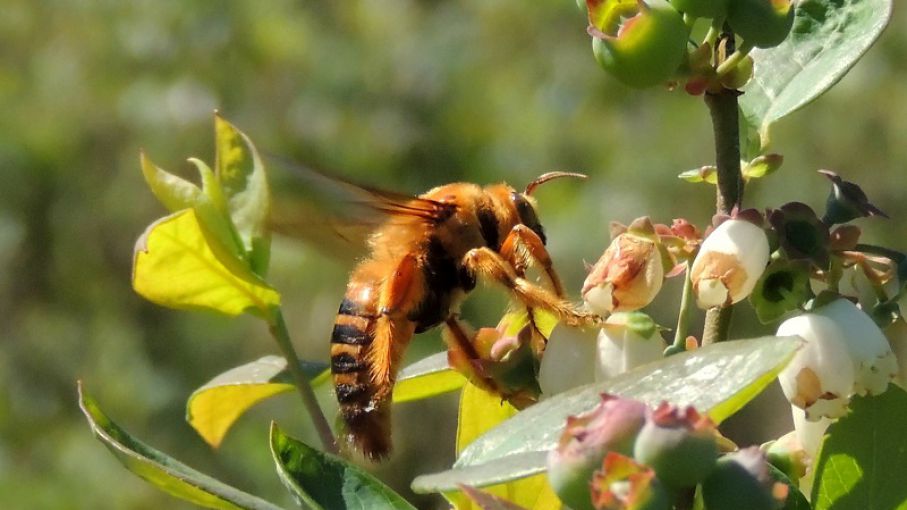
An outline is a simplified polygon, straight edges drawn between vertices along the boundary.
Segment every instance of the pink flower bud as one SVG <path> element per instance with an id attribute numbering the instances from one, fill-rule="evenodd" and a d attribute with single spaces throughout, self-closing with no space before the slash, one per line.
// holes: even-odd
<path id="1" fill-rule="evenodd" d="M 590 481 L 594 472 L 602 466 L 603 459 L 609 451 L 628 455 L 632 452 L 634 441 L 645 421 L 646 407 L 642 402 L 605 395 L 602 402 L 594 409 L 582 415 L 569 417 L 564 431 L 556 447 L 548 455 L 548 475 L 550 483 L 562 501 L 575 510 L 591 510 Z"/>

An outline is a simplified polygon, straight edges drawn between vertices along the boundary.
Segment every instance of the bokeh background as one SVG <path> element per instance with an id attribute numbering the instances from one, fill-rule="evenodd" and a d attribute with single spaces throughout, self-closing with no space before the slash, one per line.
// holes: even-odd
<path id="1" fill-rule="evenodd" d="M 295 435 L 314 440 L 297 399 L 289 394 L 264 404 L 240 420 L 219 451 L 209 450 L 184 421 L 184 398 L 217 373 L 277 350 L 260 321 L 161 309 L 134 296 L 129 283 L 133 242 L 147 224 L 164 213 L 143 184 L 136 157 L 142 147 L 163 167 L 191 176 L 186 156 L 212 160 L 212 111 L 216 109 L 250 135 L 262 150 L 365 183 L 416 193 L 448 180 L 507 181 L 519 186 L 542 172 L 560 168 L 588 172 L 588 182 L 547 185 L 538 194 L 554 257 L 574 296 L 584 276 L 583 260 L 595 260 L 607 242 L 608 223 L 647 214 L 660 221 L 682 216 L 702 225 L 712 216 L 712 188 L 680 182 L 675 174 L 712 160 L 709 118 L 701 99 L 663 90 L 632 91 L 600 73 L 591 55 L 584 16 L 572 0 L 263 2 L 63 0 L 5 0 L 0 11 L 0 460 L 0 507 L 14 509 L 187 508 L 128 473 L 92 436 L 76 405 L 75 381 L 81 378 L 111 417 L 141 439 L 203 471 L 290 508 L 292 504 L 275 477 L 266 442 L 268 421 L 274 418 Z M 776 127 L 773 149 L 787 157 L 783 171 L 748 188 L 746 203 L 759 208 L 797 199 L 821 208 L 828 185 L 814 170 L 828 167 L 863 185 L 873 201 L 895 219 L 860 222 L 871 241 L 907 250 L 903 220 L 907 215 L 907 13 L 900 7 L 879 43 L 834 90 Z M 276 239 L 271 280 L 284 294 L 287 318 L 302 356 L 326 361 L 330 327 L 350 268 L 297 241 Z M 456 397 L 448 396 L 399 407 L 395 413 L 396 457 L 376 471 L 402 492 L 414 476 L 452 463 Z M 734 433 L 757 442 L 789 427 L 784 407 L 752 408 L 733 420 Z M 464 314 L 476 324 L 493 324 L 503 301 L 484 294 L 466 306 Z M 672 324 L 680 286 L 670 283 L 651 311 L 662 324 Z M 734 336 L 751 336 L 772 331 L 743 310 L 735 317 Z M 436 332 L 415 341 L 409 359 L 442 349 Z M 413 499 L 421 508 L 441 505 L 437 498 L 420 496 Z"/>

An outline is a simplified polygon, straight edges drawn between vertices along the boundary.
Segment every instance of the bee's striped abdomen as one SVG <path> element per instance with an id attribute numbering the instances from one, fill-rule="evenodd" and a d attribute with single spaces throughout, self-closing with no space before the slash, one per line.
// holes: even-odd
<path id="1" fill-rule="evenodd" d="M 356 297 L 363 295 L 358 289 L 351 289 L 340 305 L 331 338 L 331 366 L 336 396 L 349 438 L 356 443 L 356 447 L 372 459 L 386 456 L 390 450 L 389 423 L 389 403 L 375 401 L 376 389 L 371 379 L 368 361 L 368 350 L 374 339 L 374 333 L 377 317 L 374 313 L 374 303 L 356 303 Z"/>

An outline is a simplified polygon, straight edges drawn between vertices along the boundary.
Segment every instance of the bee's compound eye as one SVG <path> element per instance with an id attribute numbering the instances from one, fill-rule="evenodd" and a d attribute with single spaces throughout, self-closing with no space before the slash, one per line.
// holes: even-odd
<path id="1" fill-rule="evenodd" d="M 543 229 L 538 219 L 533 205 L 520 193 L 514 192 L 510 195 L 513 202 L 521 223 L 537 234 L 544 245 L 546 241 L 546 237 Z"/>

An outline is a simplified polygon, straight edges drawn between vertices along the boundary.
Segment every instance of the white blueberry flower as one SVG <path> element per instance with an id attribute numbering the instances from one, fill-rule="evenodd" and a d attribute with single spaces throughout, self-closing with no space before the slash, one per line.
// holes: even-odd
<path id="1" fill-rule="evenodd" d="M 603 380 L 618 375 L 636 367 L 662 358 L 666 344 L 660 333 L 657 326 L 651 318 L 639 311 L 629 313 L 615 313 L 606 320 L 598 336 L 597 343 L 597 362 L 595 368 L 595 380 Z"/>
<path id="2" fill-rule="evenodd" d="M 789 319 L 779 326 L 778 336 L 801 336 L 807 343 L 779 375 L 779 380 L 786 396 L 792 404 L 803 409 L 807 420 L 815 421 L 822 417 L 835 418 L 843 415 L 852 394 L 878 394 L 886 390 L 889 382 L 898 374 L 897 361 L 888 342 L 873 321 L 852 303 L 845 299 L 838 299 L 808 313 Z"/>
<path id="3" fill-rule="evenodd" d="M 899 366 L 899 370 L 898 374 L 895 378 L 894 382 L 903 388 L 907 388 L 907 322 L 902 318 L 900 318 L 886 328 L 885 333 L 890 346 L 896 357 Z"/>
<path id="4" fill-rule="evenodd" d="M 698 306 L 703 309 L 725 306 L 741 301 L 750 294 L 763 272 L 769 260 L 769 244 L 764 230 L 758 226 L 745 220 L 731 219 L 722 223 L 705 239 L 691 268 L 691 279 Z"/>

